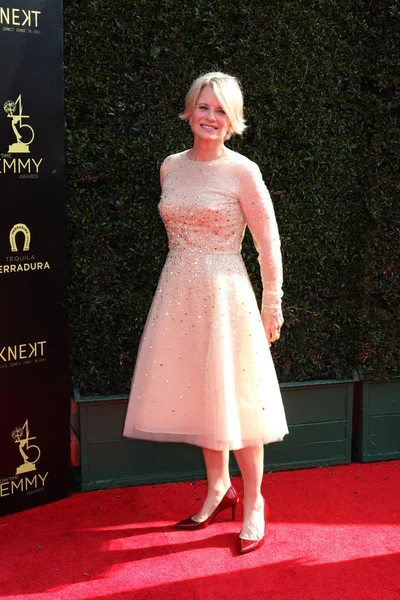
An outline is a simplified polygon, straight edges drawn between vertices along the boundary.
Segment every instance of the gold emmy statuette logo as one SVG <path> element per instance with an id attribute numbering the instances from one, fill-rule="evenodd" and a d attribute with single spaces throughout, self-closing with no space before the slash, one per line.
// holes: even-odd
<path id="1" fill-rule="evenodd" d="M 19 450 L 24 462 L 16 470 L 16 475 L 29 472 L 36 470 L 36 463 L 39 459 L 41 454 L 39 447 L 30 443 L 30 441 L 36 439 L 36 437 L 29 437 L 29 430 L 28 421 L 27 419 L 22 428 L 17 427 L 13 431 L 11 435 L 15 443 L 19 444 Z M 28 454 L 25 452 L 28 451 Z"/>
<path id="2" fill-rule="evenodd" d="M 28 115 L 23 115 L 23 108 L 21 96 L 20 94 L 19 96 L 15 101 L 9 100 L 4 104 L 4 110 L 7 114 L 7 117 L 11 119 L 11 125 L 17 141 L 9 146 L 9 153 L 30 153 L 29 145 L 33 142 L 35 135 L 33 128 L 27 124 L 22 124 L 22 120 L 30 118 Z M 23 135 L 20 131 L 27 128 L 31 137 L 27 140 L 23 140 Z"/>
<path id="3" fill-rule="evenodd" d="M 24 234 L 24 242 L 23 251 L 29 251 L 30 247 L 31 238 L 31 234 L 29 229 L 23 222 L 18 224 L 14 225 L 10 232 L 9 236 L 10 244 L 12 252 L 18 252 L 18 249 L 16 241 L 16 235 L 20 232 Z"/>

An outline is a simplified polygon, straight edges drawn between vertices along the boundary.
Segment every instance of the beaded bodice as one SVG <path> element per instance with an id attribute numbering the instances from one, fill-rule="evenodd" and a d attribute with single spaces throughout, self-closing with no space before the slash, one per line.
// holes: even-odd
<path id="1" fill-rule="evenodd" d="M 226 154 L 216 160 L 208 162 L 196 162 L 188 159 L 187 151 L 167 157 L 161 168 L 162 192 L 159 210 L 167 231 L 170 251 L 200 255 L 225 254 L 239 254 L 246 226 L 249 226 L 258 251 L 263 285 L 263 309 L 280 309 L 282 274 L 280 243 L 272 202 L 257 165 L 238 153 L 226 149 Z"/>
<path id="2" fill-rule="evenodd" d="M 240 169 L 224 169 L 224 159 L 205 163 L 189 161 L 184 155 L 175 167 L 168 170 L 165 178 L 160 205 L 160 213 L 167 229 L 170 251 L 189 251 L 208 254 L 216 252 L 239 253 L 246 225 L 239 198 L 238 187 Z"/>

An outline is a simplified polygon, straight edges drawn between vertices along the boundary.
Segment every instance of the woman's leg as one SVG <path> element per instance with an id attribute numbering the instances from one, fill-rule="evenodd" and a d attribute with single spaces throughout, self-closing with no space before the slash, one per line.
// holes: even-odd
<path id="1" fill-rule="evenodd" d="M 208 518 L 221 501 L 226 492 L 231 485 L 229 471 L 229 451 L 217 451 L 204 448 L 202 449 L 206 467 L 207 479 L 208 486 L 207 495 L 203 505 L 200 510 L 193 518 L 196 521 L 201 522 Z"/>
<path id="2" fill-rule="evenodd" d="M 261 492 L 261 486 L 263 475 L 264 448 L 262 444 L 254 447 L 248 447 L 237 450 L 234 452 L 237 462 L 242 474 L 244 486 L 244 492 L 243 509 L 244 513 L 243 526 L 240 535 L 241 539 L 256 540 L 263 538 L 265 525 L 264 518 L 264 501 Z"/>

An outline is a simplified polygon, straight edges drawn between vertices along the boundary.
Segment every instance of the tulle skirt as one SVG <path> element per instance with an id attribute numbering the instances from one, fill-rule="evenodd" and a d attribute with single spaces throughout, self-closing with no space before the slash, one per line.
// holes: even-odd
<path id="1" fill-rule="evenodd" d="M 216 450 L 233 450 L 282 440 L 288 432 L 279 386 L 265 333 L 252 287 L 241 255 L 222 252 L 210 254 L 176 251 L 168 254 L 145 326 L 140 345 L 132 383 L 124 430 L 124 437 L 158 441 L 184 442 Z"/>

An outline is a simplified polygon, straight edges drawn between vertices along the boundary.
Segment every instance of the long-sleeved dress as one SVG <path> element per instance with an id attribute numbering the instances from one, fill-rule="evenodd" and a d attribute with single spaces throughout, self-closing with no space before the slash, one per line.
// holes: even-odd
<path id="1" fill-rule="evenodd" d="M 282 440 L 288 432 L 280 391 L 264 328 L 250 281 L 240 253 L 245 227 L 249 226 L 258 251 L 263 287 L 262 311 L 279 312 L 281 302 L 282 269 L 279 236 L 272 203 L 258 166 L 239 153 L 226 149 L 226 154 L 210 162 L 196 162 L 188 159 L 188 151 L 169 156 L 160 168 L 163 182 L 159 210 L 168 234 L 169 250 L 142 336 L 134 373 L 123 436 L 148 440 L 184 442 L 216 450 L 235 449 Z"/>

